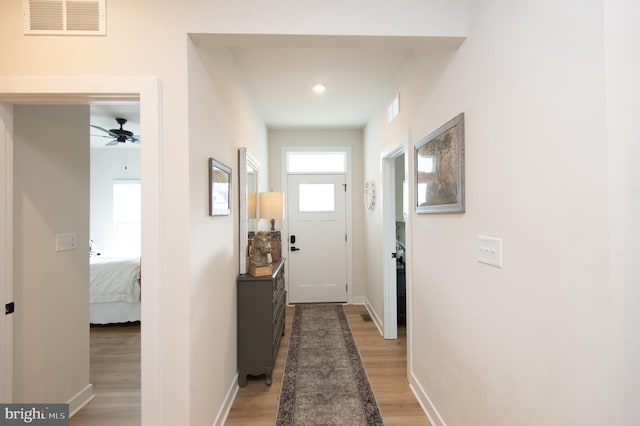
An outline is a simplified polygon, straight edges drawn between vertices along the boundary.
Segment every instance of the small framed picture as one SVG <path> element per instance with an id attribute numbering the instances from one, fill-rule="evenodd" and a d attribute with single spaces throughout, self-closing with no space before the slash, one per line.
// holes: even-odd
<path id="1" fill-rule="evenodd" d="M 231 168 L 219 162 L 212 158 L 209 158 L 209 177 L 210 187 L 209 212 L 210 216 L 222 216 L 231 214 Z"/>
<path id="2" fill-rule="evenodd" d="M 415 147 L 415 209 L 417 213 L 461 213 L 465 212 L 464 193 L 464 153 L 465 149 L 464 140 L 464 114 L 461 113 L 418 142 Z"/>

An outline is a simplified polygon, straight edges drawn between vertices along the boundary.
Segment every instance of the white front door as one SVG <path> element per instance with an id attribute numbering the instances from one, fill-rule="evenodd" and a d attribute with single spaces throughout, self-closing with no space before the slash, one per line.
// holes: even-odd
<path id="1" fill-rule="evenodd" d="M 347 297 L 346 184 L 345 175 L 288 175 L 288 221 L 289 303 L 346 302 Z"/>

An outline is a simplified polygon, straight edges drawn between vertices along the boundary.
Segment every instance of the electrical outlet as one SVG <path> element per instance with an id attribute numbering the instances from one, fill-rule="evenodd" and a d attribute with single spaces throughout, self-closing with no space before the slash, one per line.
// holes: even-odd
<path id="1" fill-rule="evenodd" d="M 498 238 L 482 236 L 478 236 L 479 247 L 478 248 L 478 262 L 502 268 L 502 240 Z"/>
<path id="2" fill-rule="evenodd" d="M 63 233 L 59 234 L 56 234 L 56 252 L 71 250 L 76 248 L 76 233 Z"/>

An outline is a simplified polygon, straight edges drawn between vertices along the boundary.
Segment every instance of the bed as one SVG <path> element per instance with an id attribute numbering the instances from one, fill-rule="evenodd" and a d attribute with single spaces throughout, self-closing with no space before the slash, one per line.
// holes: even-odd
<path id="1" fill-rule="evenodd" d="M 140 321 L 140 300 L 141 294 L 140 277 L 140 257 L 119 257 L 99 255 L 90 256 L 90 324 L 97 324 L 120 323 L 126 322 Z"/>

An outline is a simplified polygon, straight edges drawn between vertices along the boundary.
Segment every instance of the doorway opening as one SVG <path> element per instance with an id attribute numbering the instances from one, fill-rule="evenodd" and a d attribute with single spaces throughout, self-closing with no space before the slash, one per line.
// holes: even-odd
<path id="1" fill-rule="evenodd" d="M 145 137 L 140 132 L 140 111 L 139 102 L 107 102 L 90 105 L 90 177 L 89 230 L 90 240 L 89 263 L 89 347 L 90 351 L 89 370 L 95 398 L 73 417 L 72 424 L 81 424 L 100 414 L 98 408 L 117 398 L 122 398 L 121 409 L 129 413 L 132 424 L 140 424 L 140 390 L 141 275 L 140 270 L 142 217 L 141 210 L 142 183 L 140 169 L 140 149 Z M 124 119 L 126 124 L 126 130 L 134 134 L 128 138 L 114 138 L 119 134 L 112 129 Z"/>
<path id="2" fill-rule="evenodd" d="M 385 339 L 397 339 L 399 327 L 405 332 L 408 323 L 407 294 L 408 260 L 408 238 L 410 234 L 408 227 L 409 216 L 408 211 L 409 202 L 408 179 L 408 159 L 406 147 L 403 143 L 382 156 L 382 182 L 383 260 L 384 315 L 383 334 Z"/>
<path id="3" fill-rule="evenodd" d="M 159 91 L 157 78 L 134 77 L 106 79 L 102 78 L 87 78 L 79 79 L 71 77 L 49 78 L 34 77 L 17 80 L 9 78 L 0 78 L 0 108 L 3 112 L 0 118 L 0 152 L 7 154 L 0 157 L 5 172 L 0 177 L 0 227 L 6 230 L 13 228 L 12 160 L 13 136 L 11 132 L 12 108 L 15 104 L 86 104 L 102 101 L 140 101 L 141 133 L 145 134 L 146 142 L 141 148 L 141 177 L 144 182 L 142 209 L 144 217 L 142 228 L 142 253 L 145 258 L 144 275 L 147 283 L 142 318 L 141 342 L 143 357 L 141 364 L 141 415 L 152 424 L 159 424 L 161 401 L 160 386 L 161 376 L 160 359 L 147 354 L 159 353 L 160 331 L 160 307 L 159 290 L 163 286 L 159 267 L 162 249 L 161 240 L 161 186 L 162 164 L 160 160 Z M 13 384 L 12 366 L 13 358 L 0 356 L 0 383 Z M 12 339 L 13 335 L 11 315 L 6 315 L 0 325 L 5 331 L 5 354 L 13 351 Z M 12 295 L 12 267 L 10 263 L 0 279 L 0 296 Z M 83 392 L 69 404 L 71 413 L 83 406 L 91 396 Z M 13 234 L 4 237 L 2 253 L 12 253 Z M 12 386 L 7 385 L 2 388 L 4 401 L 13 401 Z"/>
<path id="4" fill-rule="evenodd" d="M 352 293 L 351 191 L 351 147 L 328 146 L 324 147 L 282 147 L 282 181 L 286 196 L 287 212 L 286 219 L 283 223 L 283 234 L 286 238 L 287 256 L 287 267 L 288 303 L 350 302 Z"/>

